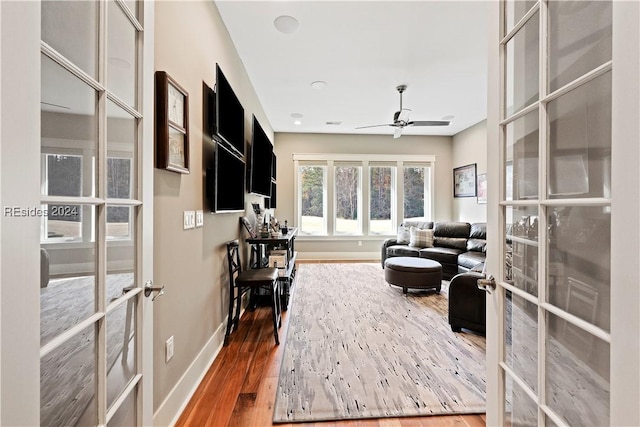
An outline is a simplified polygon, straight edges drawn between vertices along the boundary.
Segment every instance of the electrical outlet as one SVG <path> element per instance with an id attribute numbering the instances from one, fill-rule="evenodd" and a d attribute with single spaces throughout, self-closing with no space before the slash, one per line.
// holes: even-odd
<path id="1" fill-rule="evenodd" d="M 362 241 L 358 241 L 358 246 L 361 247 L 362 245 Z"/>
<path id="2" fill-rule="evenodd" d="M 171 336 L 166 342 L 165 351 L 166 349 L 166 361 L 167 363 L 173 358 L 174 354 L 174 336 Z"/>
<path id="3" fill-rule="evenodd" d="M 204 219 L 204 217 L 203 210 L 196 210 L 196 219 L 195 224 L 196 228 L 203 227 Z"/>
<path id="4" fill-rule="evenodd" d="M 195 211 L 184 211 L 184 219 L 183 217 L 184 223 L 184 230 L 191 229 L 195 228 Z"/>

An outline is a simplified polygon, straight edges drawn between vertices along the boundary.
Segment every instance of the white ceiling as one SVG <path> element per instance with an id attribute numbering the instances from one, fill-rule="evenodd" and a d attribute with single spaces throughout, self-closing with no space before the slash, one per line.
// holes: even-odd
<path id="1" fill-rule="evenodd" d="M 448 127 L 406 127 L 403 134 L 420 135 L 453 135 L 486 118 L 487 46 L 487 1 L 259 1 L 217 0 L 216 4 L 232 38 L 274 131 L 281 132 L 346 133 L 393 134 L 393 127 L 386 127 L 358 130 L 358 126 L 390 123 L 399 106 L 399 96 L 395 88 L 402 83 L 408 86 L 403 99 L 403 107 L 413 110 L 410 120 L 440 120 L 447 116 L 455 116 Z M 280 15 L 294 16 L 301 24 L 294 34 L 283 34 L 275 29 L 273 22 Z M 321 91 L 312 88 L 310 84 L 318 80 L 326 81 L 329 85 Z M 303 113 L 302 125 L 295 125 L 291 113 Z M 326 121 L 343 121 L 339 126 L 325 125 Z"/>

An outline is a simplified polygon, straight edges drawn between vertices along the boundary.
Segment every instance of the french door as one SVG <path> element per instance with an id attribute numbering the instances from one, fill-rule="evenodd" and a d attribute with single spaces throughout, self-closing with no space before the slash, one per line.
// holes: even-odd
<path id="1" fill-rule="evenodd" d="M 3 193 L 13 199 L 12 204 L 30 213 L 2 220 L 16 234 L 10 242 L 3 234 L 3 265 L 9 259 L 5 249 L 15 247 L 20 269 L 2 275 L 2 291 L 23 287 L 22 297 L 13 300 L 13 315 L 2 317 L 2 330 L 22 337 L 23 342 L 39 343 L 38 347 L 24 346 L 3 336 L 1 419 L 7 425 L 87 426 L 152 425 L 152 304 L 144 285 L 152 285 L 153 169 L 153 3 L 134 0 L 2 2 L 3 45 L 20 53 L 2 61 L 3 78 L 10 73 L 12 81 L 3 80 L 3 87 L 23 87 L 13 116 L 3 107 L 3 125 L 16 123 L 17 135 L 23 127 L 24 134 L 2 143 Z M 23 399 L 10 399 L 10 390 L 23 394 Z M 18 168 L 6 163 L 10 151 Z M 5 24 L 13 28 L 8 39 Z M 10 301 L 2 299 L 3 311 Z"/>
<path id="2" fill-rule="evenodd" d="M 496 278 L 497 291 L 487 296 L 488 425 L 516 426 L 576 426 L 639 425 L 639 385 L 638 314 L 640 302 L 638 288 L 638 192 L 639 98 L 638 75 L 640 9 L 637 2 L 539 0 L 535 1 L 502 1 L 492 4 L 490 62 L 488 129 L 489 135 L 488 169 L 490 194 L 488 207 L 489 245 L 488 269 Z"/>

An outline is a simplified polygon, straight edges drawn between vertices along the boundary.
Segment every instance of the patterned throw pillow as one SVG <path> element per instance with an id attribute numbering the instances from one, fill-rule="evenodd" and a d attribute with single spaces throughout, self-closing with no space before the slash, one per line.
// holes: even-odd
<path id="1" fill-rule="evenodd" d="M 422 229 L 412 226 L 410 229 L 410 239 L 409 246 L 418 248 L 422 248 L 433 247 L 434 235 L 434 229 Z"/>
<path id="2" fill-rule="evenodd" d="M 410 229 L 402 225 L 401 224 L 398 228 L 396 243 L 399 244 L 409 244 L 410 240 Z"/>

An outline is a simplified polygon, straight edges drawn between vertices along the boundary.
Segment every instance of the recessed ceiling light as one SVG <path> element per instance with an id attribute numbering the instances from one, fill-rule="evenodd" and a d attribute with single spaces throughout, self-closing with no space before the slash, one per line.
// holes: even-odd
<path id="1" fill-rule="evenodd" d="M 299 119 L 303 117 L 303 114 L 299 113 L 292 113 L 291 116 L 292 118 Z"/>
<path id="2" fill-rule="evenodd" d="M 311 87 L 317 90 L 321 90 L 325 88 L 326 88 L 327 84 L 325 81 L 315 81 L 311 83 Z"/>
<path id="3" fill-rule="evenodd" d="M 296 125 L 300 125 L 303 123 L 299 120 L 295 120 L 294 123 Z"/>
<path id="4" fill-rule="evenodd" d="M 278 17 L 274 20 L 274 25 L 276 29 L 282 33 L 287 34 L 291 34 L 297 31 L 299 27 L 299 21 L 292 17 L 287 15 L 283 15 Z"/>

